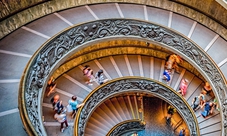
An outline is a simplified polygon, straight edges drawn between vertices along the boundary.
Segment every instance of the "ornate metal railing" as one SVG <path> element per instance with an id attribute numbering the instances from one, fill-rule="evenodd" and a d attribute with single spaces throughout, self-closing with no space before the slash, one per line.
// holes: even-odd
<path id="1" fill-rule="evenodd" d="M 226 95 L 227 89 L 223 75 L 219 69 L 208 55 L 199 47 L 194 43 L 185 37 L 182 36 L 178 33 L 164 27 L 154 24 L 137 20 L 121 19 L 109 19 L 105 20 L 100 20 L 82 24 L 70 28 L 59 34 L 48 41 L 36 52 L 29 62 L 21 79 L 19 95 L 19 105 L 21 117 L 27 131 L 31 135 L 46 135 L 46 133 L 41 119 L 42 113 L 42 99 L 48 78 L 58 66 L 64 63 L 64 59 L 73 53 L 78 51 L 85 45 L 97 42 L 104 39 L 110 39 L 108 40 L 119 38 L 131 39 L 150 42 L 150 43 L 157 44 L 174 52 L 180 55 L 194 66 L 205 78 L 210 83 L 217 98 L 220 103 L 222 122 L 222 134 L 224 133 L 223 128 L 227 126 L 227 99 Z"/>
<path id="2" fill-rule="evenodd" d="M 74 132 L 76 136 L 83 136 L 85 133 L 85 128 L 90 116 L 91 116 L 94 110 L 104 101 L 108 99 L 112 96 L 115 95 L 119 95 L 119 94 L 132 92 L 139 93 L 145 93 L 154 95 L 162 99 L 163 99 L 175 107 L 179 113 L 185 121 L 189 129 L 190 135 L 193 136 L 198 136 L 199 134 L 199 130 L 197 120 L 195 116 L 193 111 L 187 103 L 187 101 L 177 93 L 177 92 L 161 82 L 149 79 L 137 77 L 126 77 L 122 78 L 116 79 L 105 84 L 92 91 L 85 99 L 84 101 L 85 105 L 80 109 L 76 117 L 75 123 L 73 124 L 79 124 L 74 126 L 75 131 Z"/>
<path id="3" fill-rule="evenodd" d="M 116 125 L 108 132 L 107 136 L 118 136 L 129 132 L 136 131 L 144 130 L 145 129 L 145 125 L 142 121 L 141 123 L 141 120 L 135 119 L 134 120 L 130 120 L 124 121 Z"/>

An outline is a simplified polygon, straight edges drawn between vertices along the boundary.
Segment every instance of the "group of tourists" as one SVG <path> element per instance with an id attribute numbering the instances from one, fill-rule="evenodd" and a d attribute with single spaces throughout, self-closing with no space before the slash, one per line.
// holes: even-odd
<path id="1" fill-rule="evenodd" d="M 200 94 L 199 95 L 194 97 L 192 101 L 192 106 L 191 104 L 192 109 L 196 112 L 199 109 L 201 109 L 201 116 L 205 118 L 209 117 L 208 116 L 213 114 L 215 108 L 216 109 L 219 111 L 219 107 L 217 101 L 217 99 L 215 99 L 212 89 L 208 82 L 205 82 Z M 168 56 L 166 60 L 164 72 L 163 70 L 163 78 L 167 83 L 168 85 L 171 80 L 171 76 L 173 73 L 175 71 L 179 73 L 179 69 L 178 64 L 182 62 L 182 61 L 181 57 L 175 54 L 171 54 L 173 55 Z M 185 78 L 183 78 L 180 83 L 178 93 L 179 93 L 183 96 L 185 96 L 188 88 L 189 81 Z M 169 105 L 166 120 L 167 118 L 167 122 L 169 122 L 175 110 L 173 107 L 170 106 Z M 185 132 L 185 129 L 183 129 L 182 131 L 181 129 L 180 135 L 182 135 L 183 136 Z M 205 99 L 209 96 L 210 99 L 209 100 Z"/>
<path id="2" fill-rule="evenodd" d="M 94 77 L 93 72 L 93 71 L 90 67 L 89 65 L 85 65 L 83 69 L 83 74 L 85 75 L 87 79 L 86 84 L 91 85 L 93 85 L 92 82 L 97 81 L 98 84 L 100 85 L 108 81 L 108 79 L 105 79 L 103 74 L 103 70 L 101 68 L 95 75 Z"/>
<path id="3" fill-rule="evenodd" d="M 168 85 L 171 79 L 171 74 L 175 71 L 179 73 L 179 69 L 178 64 L 183 62 L 182 58 L 178 55 L 174 54 L 167 56 L 165 64 L 165 68 L 163 74 L 163 78 L 167 83 Z M 179 87 L 178 93 L 179 93 L 183 96 L 185 95 L 187 90 L 188 84 L 189 81 L 186 79 L 182 79 Z"/>
<path id="4" fill-rule="evenodd" d="M 54 117 L 57 121 L 61 123 L 60 131 L 63 132 L 65 128 L 62 126 L 66 125 L 66 128 L 68 128 L 68 124 L 67 119 L 66 112 L 70 112 L 72 118 L 75 118 L 76 112 L 77 114 L 78 109 L 84 105 L 84 103 L 78 104 L 77 98 L 76 96 L 72 96 L 72 97 L 69 101 L 68 99 L 68 104 L 67 106 L 63 106 L 62 102 L 60 99 L 59 95 L 55 95 L 51 100 L 55 114 Z M 216 98 L 212 100 L 214 101 L 206 101 L 206 100 L 205 96 L 210 95 L 213 99 L 213 94 L 212 89 L 208 82 L 205 82 L 205 83 L 201 92 L 199 95 L 194 97 L 192 101 L 192 105 L 191 105 L 193 110 L 196 111 L 199 109 L 203 109 L 201 113 L 201 115 L 205 118 L 211 114 L 212 114 L 215 107 L 218 111 L 219 110 Z M 171 74 L 174 70 L 175 71 L 179 72 L 179 69 L 178 64 L 182 62 L 182 61 L 181 57 L 175 54 L 173 54 L 168 57 L 166 62 L 165 67 L 163 74 L 163 79 L 167 81 L 167 83 L 169 83 L 171 79 Z M 101 85 L 109 80 L 104 78 L 103 70 L 101 69 L 94 75 L 92 70 L 89 65 L 85 65 L 82 70 L 83 74 L 86 78 L 86 82 L 84 82 L 88 85 L 93 85 L 94 80 L 95 81 L 100 85 Z M 183 96 L 187 95 L 186 94 L 189 82 L 186 78 L 183 78 L 180 83 L 178 93 L 179 93 Z M 51 93 L 55 92 L 56 82 L 55 82 L 53 77 L 51 77 L 48 82 L 47 85 L 47 95 L 48 97 Z M 167 121 L 169 121 L 176 110 L 173 107 L 169 106 L 168 109 L 167 117 Z M 185 133 L 185 129 L 182 129 L 180 133 L 183 136 Z"/>
<path id="5" fill-rule="evenodd" d="M 61 124 L 60 129 L 61 132 L 64 132 L 64 129 L 67 128 L 68 128 L 67 116 L 67 112 L 71 113 L 71 117 L 74 118 L 79 108 L 83 106 L 85 104 L 83 103 L 79 104 L 76 96 L 71 96 L 73 97 L 69 100 L 68 101 L 68 105 L 66 106 L 64 106 L 62 100 L 60 100 L 60 97 L 57 93 L 51 100 L 51 101 L 55 115 L 54 113 L 54 119 L 55 119 Z M 87 79 L 86 84 L 91 85 L 92 85 L 92 82 L 95 81 L 100 85 L 108 81 L 108 79 L 105 79 L 103 74 L 103 70 L 101 68 L 93 77 L 93 71 L 90 67 L 89 65 L 85 65 L 83 69 L 83 73 L 86 77 Z M 48 82 L 47 85 L 47 95 L 49 98 L 50 94 L 51 94 L 55 92 L 56 84 L 53 77 L 51 77 Z M 64 123 L 66 127 L 64 128 Z"/>
<path id="6" fill-rule="evenodd" d="M 216 109 L 219 111 L 219 107 L 217 101 L 217 100 L 218 99 L 214 98 L 214 95 L 212 89 L 209 83 L 207 82 L 206 81 L 202 89 L 200 94 L 197 97 L 196 95 L 192 101 L 192 107 L 194 111 L 197 111 L 198 109 L 202 109 L 201 116 L 205 118 L 208 117 L 208 116 L 213 114 L 215 108 Z M 209 97 L 209 100 L 206 99 L 206 97 Z"/>
<path id="7" fill-rule="evenodd" d="M 67 129 L 68 127 L 68 125 L 66 112 L 67 112 L 71 113 L 71 117 L 74 118 L 76 114 L 76 112 L 79 110 L 77 109 L 81 107 L 85 104 L 84 103 L 78 104 L 77 98 L 76 96 L 72 96 L 72 98 L 68 101 L 68 105 L 66 106 L 63 105 L 62 100 L 60 100 L 60 96 L 58 94 L 54 96 L 51 100 L 51 101 L 55 115 L 54 113 L 54 119 L 55 119 L 61 124 L 60 131 L 63 132 L 65 128 L 63 127 L 65 123 Z"/>

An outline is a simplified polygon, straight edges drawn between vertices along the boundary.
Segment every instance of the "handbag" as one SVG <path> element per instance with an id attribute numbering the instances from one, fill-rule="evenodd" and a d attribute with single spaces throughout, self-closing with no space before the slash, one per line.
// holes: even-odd
<path id="1" fill-rule="evenodd" d="M 72 112 L 73 110 L 71 105 L 69 103 L 67 106 L 67 112 Z"/>

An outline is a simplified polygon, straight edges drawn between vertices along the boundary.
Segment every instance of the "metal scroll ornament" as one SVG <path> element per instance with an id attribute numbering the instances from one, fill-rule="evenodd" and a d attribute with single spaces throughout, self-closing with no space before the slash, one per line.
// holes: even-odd
<path id="1" fill-rule="evenodd" d="M 139 121 L 135 121 L 131 122 L 126 122 L 122 124 L 117 127 L 111 132 L 109 136 L 118 136 L 131 131 L 131 132 L 137 130 L 141 130 L 145 129 L 145 124 L 141 124 L 141 122 Z"/>
<path id="2" fill-rule="evenodd" d="M 103 38 L 112 37 L 135 37 L 151 41 L 152 42 L 160 43 L 162 45 L 168 46 L 181 53 L 187 56 L 192 62 L 196 64 L 196 67 L 204 71 L 207 77 L 212 83 L 214 87 L 214 91 L 216 91 L 219 96 L 220 102 L 224 109 L 227 109 L 226 105 L 223 104 L 226 98 L 226 93 L 227 89 L 223 78 L 215 66 L 202 50 L 195 45 L 187 39 L 176 33 L 168 29 L 151 23 L 134 20 L 122 19 L 111 19 L 107 20 L 100 20 L 79 25 L 66 30 L 52 39 L 44 45 L 42 47 L 32 59 L 29 64 L 30 67 L 27 70 L 24 77 L 24 85 L 23 89 L 24 94 L 22 104 L 25 110 L 25 117 L 27 114 L 33 128 L 38 135 L 44 135 L 45 133 L 44 127 L 40 118 L 39 110 L 40 102 L 42 97 L 40 92 L 44 90 L 45 84 L 51 70 L 55 68 L 59 61 L 65 57 L 71 52 L 76 50 L 77 47 L 91 41 L 100 40 Z M 227 122 L 227 117 L 225 114 L 224 118 L 224 122 Z M 99 97 L 103 96 L 100 93 Z"/>
<path id="3" fill-rule="evenodd" d="M 193 114 L 182 99 L 175 93 L 161 84 L 153 81 L 141 78 L 132 78 L 128 77 L 130 78 L 116 80 L 96 90 L 90 96 L 87 100 L 80 114 L 78 125 L 78 134 L 79 136 L 83 136 L 85 132 L 85 127 L 91 113 L 97 108 L 96 105 L 99 105 L 103 101 L 113 95 L 116 94 L 128 92 L 133 92 L 137 93 L 141 91 L 142 92 L 150 93 L 164 99 L 170 103 L 175 107 L 176 107 L 179 113 L 181 114 L 185 121 L 188 126 L 191 135 L 198 135 L 197 132 L 198 128 L 196 121 L 196 120 L 193 116 Z"/>

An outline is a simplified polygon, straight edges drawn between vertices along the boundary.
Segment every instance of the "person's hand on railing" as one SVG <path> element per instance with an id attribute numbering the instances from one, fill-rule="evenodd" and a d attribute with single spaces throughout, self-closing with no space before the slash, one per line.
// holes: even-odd
<path id="1" fill-rule="evenodd" d="M 80 103 L 82 104 L 78 104 L 77 107 L 78 108 L 82 107 L 85 103 Z"/>

